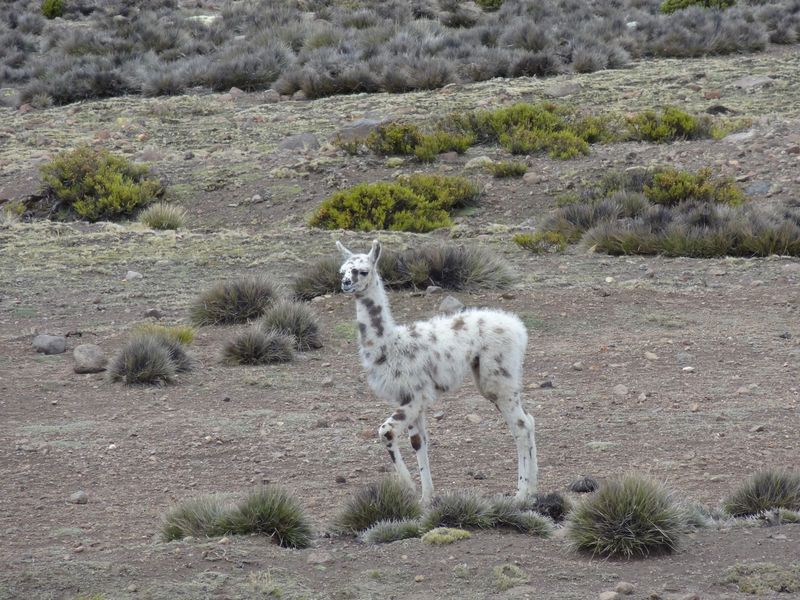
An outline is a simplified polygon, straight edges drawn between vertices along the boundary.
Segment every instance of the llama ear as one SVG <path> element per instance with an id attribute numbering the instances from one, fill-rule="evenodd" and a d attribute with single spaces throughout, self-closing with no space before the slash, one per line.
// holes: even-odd
<path id="1" fill-rule="evenodd" d="M 373 240 L 372 246 L 368 256 L 372 264 L 377 264 L 380 257 L 382 247 L 378 240 Z"/>
<path id="2" fill-rule="evenodd" d="M 352 255 L 352 252 L 350 251 L 342 245 L 340 241 L 336 240 L 336 246 L 337 248 L 340 252 L 345 260 L 349 259 Z"/>

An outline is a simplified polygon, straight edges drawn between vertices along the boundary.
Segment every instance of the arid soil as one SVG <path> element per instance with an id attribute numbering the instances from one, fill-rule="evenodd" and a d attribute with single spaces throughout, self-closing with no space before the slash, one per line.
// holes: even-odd
<path id="1" fill-rule="evenodd" d="M 472 174 L 486 188 L 480 207 L 458 217 L 454 229 L 427 236 L 377 233 L 388 249 L 446 237 L 486 246 L 509 261 L 517 276 L 511 290 L 455 294 L 467 305 L 498 306 L 521 314 L 531 334 L 525 370 L 527 407 L 536 417 L 542 491 L 560 491 L 581 474 L 603 479 L 630 472 L 650 474 L 689 501 L 715 506 L 748 476 L 763 467 L 797 468 L 799 448 L 800 262 L 789 258 L 699 260 L 604 256 L 576 246 L 562 254 L 534 256 L 512 244 L 512 233 L 535 225 L 555 204 L 555 196 L 614 168 L 662 163 L 694 169 L 705 165 L 738 179 L 758 203 L 800 203 L 800 56 L 794 47 L 753 56 L 637 63 L 630 69 L 567 78 L 502 80 L 407 95 L 358 96 L 266 104 L 260 94 L 115 99 L 24 113 L 0 108 L 0 201 L 31 198 L 38 190 L 37 164 L 80 142 L 95 143 L 151 163 L 170 185 L 169 195 L 191 213 L 188 230 L 155 233 L 138 224 L 23 223 L 0 227 L 0 534 L 0 599 L 97 597 L 109 599 L 292 598 L 592 598 L 624 581 L 634 584 L 633 598 L 746 598 L 727 577 L 733 565 L 769 562 L 786 569 L 800 557 L 800 525 L 722 527 L 691 534 L 675 555 L 634 561 L 593 560 L 570 551 L 562 533 L 547 541 L 514 533 L 480 532 L 451 546 L 429 547 L 415 539 L 377 547 L 325 534 L 348 495 L 386 473 L 389 462 L 375 432 L 391 409 L 370 394 L 358 362 L 352 299 L 337 294 L 314 303 L 326 345 L 288 365 L 250 368 L 221 366 L 219 351 L 237 328 L 202 328 L 192 348 L 201 365 L 174 387 L 125 387 L 99 375 L 74 375 L 71 349 L 89 341 L 114 354 L 147 309 L 160 308 L 165 323 L 184 322 L 193 296 L 214 281 L 259 272 L 284 285 L 307 263 L 332 252 L 335 238 L 365 249 L 372 235 L 311 230 L 303 225 L 319 200 L 340 187 L 421 169 L 413 162 L 391 170 L 380 157 L 350 157 L 327 142 L 341 127 L 361 118 L 419 117 L 461 109 L 549 97 L 596 110 L 630 111 L 673 103 L 698 112 L 717 104 L 754 121 L 751 128 L 731 139 L 652 145 L 634 143 L 593 147 L 591 156 L 566 162 L 531 156 L 526 180 L 494 180 L 482 173 Z M 282 550 L 260 537 L 164 542 L 159 539 L 160 516 L 177 501 L 209 492 L 243 493 L 267 481 L 282 484 L 299 495 L 320 534 L 311 550 Z M 468 383 L 444 400 L 430 426 L 432 471 L 437 489 L 512 493 L 517 465 L 512 439 L 495 410 Z M 392 292 L 390 300 L 398 322 L 433 315 L 443 296 Z M 34 333 L 69 334 L 66 354 L 38 356 L 30 345 Z M 461 157 L 445 157 L 427 169 L 458 174 L 470 157 L 505 155 L 498 147 L 476 147 Z M 511 562 L 526 575 L 514 587 L 501 591 L 492 569 Z M 311 131 L 323 146 L 308 151 L 278 148 L 285 137 Z M 86 505 L 66 502 L 79 489 L 89 495 Z M 124 282 L 127 270 L 139 271 L 144 278 Z"/>

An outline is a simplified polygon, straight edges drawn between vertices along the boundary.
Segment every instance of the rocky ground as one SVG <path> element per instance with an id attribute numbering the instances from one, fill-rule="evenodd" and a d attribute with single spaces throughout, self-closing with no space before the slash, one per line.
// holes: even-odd
<path id="1" fill-rule="evenodd" d="M 388 248 L 448 237 L 485 245 L 510 262 L 517 276 L 511 290 L 457 295 L 464 304 L 499 306 L 519 313 L 530 330 L 525 399 L 536 419 L 542 490 L 562 492 L 571 480 L 586 473 L 601 480 L 621 473 L 641 471 L 666 482 L 680 497 L 714 506 L 756 469 L 797 466 L 800 262 L 787 258 L 694 260 L 595 255 L 578 246 L 558 255 L 532 256 L 509 241 L 515 231 L 531 227 L 554 206 L 555 197 L 613 168 L 666 163 L 685 168 L 707 166 L 736 178 L 759 203 L 797 204 L 800 195 L 800 58 L 795 47 L 752 56 L 639 62 L 630 69 L 551 79 L 499 80 L 423 93 L 330 98 L 311 102 L 277 102 L 268 94 L 230 94 L 149 99 L 123 98 L 27 112 L 0 108 L 0 202 L 31 199 L 38 193 L 38 164 L 80 142 L 94 143 L 151 163 L 169 184 L 169 196 L 190 211 L 190 228 L 176 232 L 152 232 L 137 224 L 22 223 L 0 227 L 0 426 L 2 493 L 0 497 L 0 598 L 70 598 L 102 593 L 104 598 L 588 598 L 630 582 L 634 598 L 745 598 L 730 573 L 737 564 L 772 563 L 788 577 L 800 551 L 799 526 L 721 528 L 691 534 L 677 555 L 631 562 L 593 560 L 570 552 L 561 534 L 548 541 L 510 533 L 482 532 L 452 546 L 434 549 L 414 540 L 376 547 L 323 534 L 349 494 L 382 475 L 389 465 L 374 431 L 390 411 L 368 392 L 358 361 L 351 299 L 336 295 L 313 303 L 323 327 L 325 347 L 285 366 L 235 369 L 218 364 L 219 351 L 235 328 L 203 328 L 192 348 L 202 367 L 166 388 L 129 388 L 109 383 L 103 374 L 74 374 L 72 349 L 89 341 L 112 355 L 149 309 L 158 308 L 165 323 L 184 321 L 194 294 L 217 279 L 260 272 L 285 285 L 306 263 L 332 252 L 335 238 L 364 248 L 372 236 L 310 230 L 303 225 L 314 207 L 335 188 L 420 169 L 414 162 L 391 168 L 379 157 L 349 157 L 330 144 L 332 136 L 362 119 L 415 118 L 519 100 L 550 98 L 597 110 L 630 111 L 673 103 L 697 112 L 718 106 L 752 120 L 752 127 L 729 138 L 662 145 L 632 143 L 594 147 L 590 156 L 566 162 L 531 156 L 525 180 L 494 180 L 482 173 L 472 174 L 486 189 L 480 207 L 458 217 L 453 230 L 426 235 L 379 234 Z M 213 491 L 242 493 L 266 481 L 283 484 L 299 494 L 320 534 L 312 550 L 281 550 L 258 538 L 159 542 L 159 516 L 177 500 Z M 487 493 L 511 493 L 516 469 L 512 439 L 492 409 L 469 383 L 445 399 L 431 426 L 433 476 L 440 491 L 471 487 Z M 434 314 L 442 297 L 394 292 L 390 299 L 399 322 Z M 476 155 L 505 156 L 499 148 L 475 147 L 462 157 L 446 156 L 427 169 L 458 174 Z M 65 354 L 37 355 L 31 341 L 39 332 L 67 337 Z M 518 566 L 523 575 L 507 590 L 492 573 L 505 563 Z"/>

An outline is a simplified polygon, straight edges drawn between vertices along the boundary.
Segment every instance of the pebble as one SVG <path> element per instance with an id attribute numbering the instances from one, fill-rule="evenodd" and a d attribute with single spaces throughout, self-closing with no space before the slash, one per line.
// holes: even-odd
<path id="1" fill-rule="evenodd" d="M 622 384 L 617 384 L 619 385 L 614 386 L 613 391 L 614 394 L 620 396 L 625 396 L 627 395 L 629 391 L 627 387 L 626 386 Z"/>
<path id="2" fill-rule="evenodd" d="M 94 344 L 80 344 L 73 349 L 73 357 L 75 361 L 74 372 L 78 374 L 97 373 L 104 371 L 108 362 L 108 358 L 100 347 Z"/>
<path id="3" fill-rule="evenodd" d="M 583 363 L 581 361 L 577 361 L 571 365 L 573 370 L 578 371 L 582 371 L 584 367 Z"/>
<path id="4" fill-rule="evenodd" d="M 451 295 L 447 295 L 441 302 L 439 306 L 439 312 L 447 314 L 451 314 L 456 313 L 462 311 L 465 307 L 463 303 L 456 298 Z"/>
<path id="5" fill-rule="evenodd" d="M 127 586 L 126 591 L 130 593 L 134 593 L 138 592 L 138 586 L 135 584 L 129 584 L 131 585 Z"/>
<path id="6" fill-rule="evenodd" d="M 752 433 L 761 432 L 765 430 L 765 426 L 763 424 L 759 424 L 752 427 L 748 431 Z"/>
<path id="7" fill-rule="evenodd" d="M 476 414 L 473 413 L 469 413 L 471 414 L 466 415 L 466 419 L 471 423 L 473 424 L 477 424 L 481 423 L 482 420 L 480 416 Z"/>
<path id="8" fill-rule="evenodd" d="M 658 360 L 659 356 L 654 353 L 648 351 L 644 353 L 644 357 L 648 360 L 653 361 Z"/>
<path id="9" fill-rule="evenodd" d="M 621 581 L 615 586 L 615 591 L 620 594 L 625 595 L 630 595 L 634 593 L 635 587 L 632 583 Z"/>
<path id="10" fill-rule="evenodd" d="M 693 403 L 690 407 L 690 411 L 693 413 L 695 413 L 699 412 L 700 408 L 699 404 L 697 403 Z"/>
<path id="11" fill-rule="evenodd" d="M 329 377 L 322 380 L 321 385 L 323 387 L 333 387 L 334 383 L 333 379 Z"/>
<path id="12" fill-rule="evenodd" d="M 88 496 L 84 491 L 80 490 L 74 493 L 69 497 L 68 502 L 74 504 L 88 504 Z"/>
<path id="13" fill-rule="evenodd" d="M 130 270 L 128 270 L 124 278 L 125 281 L 129 281 L 137 279 L 142 279 L 143 277 L 144 276 L 140 273 L 136 271 Z"/>
<path id="14" fill-rule="evenodd" d="M 330 553 L 322 551 L 315 552 L 311 552 L 308 556 L 306 561 L 310 564 L 325 564 L 333 562 L 333 557 Z"/>
<path id="15" fill-rule="evenodd" d="M 441 293 L 444 290 L 439 286 L 431 285 L 427 287 L 425 291 L 426 295 L 430 295 L 437 294 Z"/>
<path id="16" fill-rule="evenodd" d="M 682 371 L 686 373 L 693 373 L 695 370 L 695 368 L 691 366 L 687 366 L 682 368 Z"/>
<path id="17" fill-rule="evenodd" d="M 66 348 L 66 338 L 63 336 L 56 336 L 45 334 L 40 334 L 33 338 L 33 347 L 37 352 L 49 355 L 59 354 L 65 352 Z"/>
<path id="18" fill-rule="evenodd" d="M 161 319 L 164 315 L 163 311 L 157 308 L 153 308 L 146 310 L 142 315 L 146 318 L 151 317 L 149 318 Z"/>
<path id="19" fill-rule="evenodd" d="M 424 581 L 425 579 L 426 578 L 422 575 L 416 575 L 414 579 L 415 582 L 419 583 Z"/>
<path id="20" fill-rule="evenodd" d="M 617 600 L 621 597 L 617 592 L 613 591 L 607 591 L 601 592 L 598 596 L 598 600 Z"/>
<path id="21" fill-rule="evenodd" d="M 335 478 L 335 483 L 340 484 L 344 484 L 347 482 L 346 477 L 345 477 L 341 475 L 337 475 Z"/>

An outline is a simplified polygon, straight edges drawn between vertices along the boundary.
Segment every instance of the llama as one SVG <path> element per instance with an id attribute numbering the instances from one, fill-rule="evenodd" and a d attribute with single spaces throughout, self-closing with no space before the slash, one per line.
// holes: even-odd
<path id="1" fill-rule="evenodd" d="M 533 417 L 524 411 L 521 398 L 521 378 L 527 334 L 524 324 L 514 315 L 499 310 L 472 309 L 453 315 L 441 315 L 406 326 L 397 324 L 393 321 L 384 287 L 377 269 L 382 245 L 375 239 L 368 254 L 354 254 L 337 241 L 336 245 L 345 259 L 340 269 L 342 291 L 355 296 L 361 361 L 367 373 L 368 383 L 375 394 L 395 406 L 394 412 L 380 427 L 378 432 L 401 479 L 415 487 L 398 448 L 398 436 L 407 431 L 418 461 L 423 504 L 429 504 L 433 494 L 433 485 L 428 462 L 425 410 L 443 393 L 456 389 L 471 369 L 480 393 L 497 407 L 505 419 L 515 440 L 518 457 L 517 500 L 523 500 L 536 493 L 538 471 Z"/>

